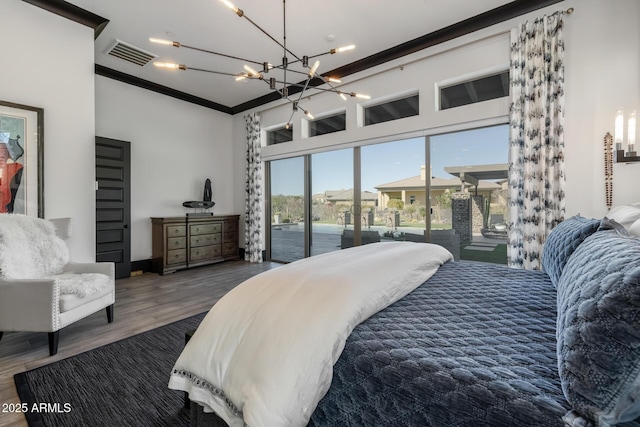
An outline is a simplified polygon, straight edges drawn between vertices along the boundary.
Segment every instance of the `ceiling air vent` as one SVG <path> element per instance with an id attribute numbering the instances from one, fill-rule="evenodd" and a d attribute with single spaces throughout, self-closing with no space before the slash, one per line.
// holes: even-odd
<path id="1" fill-rule="evenodd" d="M 157 55 L 143 50 L 130 44 L 124 42 L 120 40 L 116 39 L 114 44 L 104 53 L 116 57 L 139 66 L 144 66 L 152 60 L 157 57 Z"/>

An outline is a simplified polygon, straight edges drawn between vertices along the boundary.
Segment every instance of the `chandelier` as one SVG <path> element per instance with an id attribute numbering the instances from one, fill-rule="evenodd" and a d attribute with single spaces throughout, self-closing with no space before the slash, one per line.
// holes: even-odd
<path id="1" fill-rule="evenodd" d="M 190 70 L 234 77 L 236 81 L 245 80 L 258 80 L 264 82 L 283 99 L 287 100 L 292 106 L 292 113 L 286 125 L 287 130 L 291 125 L 291 121 L 295 113 L 300 110 L 311 119 L 315 118 L 310 112 L 299 104 L 308 90 L 312 88 L 324 92 L 333 92 L 346 101 L 348 96 L 364 99 L 370 99 L 369 95 L 341 91 L 332 84 L 341 82 L 337 77 L 329 76 L 324 76 L 318 73 L 320 62 L 316 58 L 352 50 L 356 47 L 352 45 L 332 49 L 326 52 L 310 56 L 304 55 L 297 55 L 287 48 L 286 27 L 286 0 L 282 0 L 283 10 L 283 41 L 279 41 L 246 15 L 246 13 L 228 0 L 219 0 L 235 12 L 238 17 L 245 19 L 283 49 L 283 55 L 281 63 L 277 65 L 267 61 L 259 61 L 247 59 L 232 55 L 208 50 L 183 44 L 179 42 L 153 38 L 148 39 L 152 42 L 179 48 L 184 48 L 232 59 L 244 62 L 243 72 L 235 73 L 190 67 L 185 65 L 165 62 L 153 62 L 156 67 L 172 70 Z M 304 76 L 304 80 L 295 83 L 288 80 L 290 74 Z M 283 73 L 281 79 L 269 76 L 269 72 L 273 70 L 279 70 Z M 300 93 L 294 98 L 293 93 Z M 312 83 L 315 78 L 320 80 Z M 311 66 L 310 60 L 315 60 Z"/>

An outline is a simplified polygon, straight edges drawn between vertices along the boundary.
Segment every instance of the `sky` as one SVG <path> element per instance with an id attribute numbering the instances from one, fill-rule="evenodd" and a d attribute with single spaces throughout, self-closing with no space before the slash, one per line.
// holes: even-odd
<path id="1" fill-rule="evenodd" d="M 430 137 L 432 176 L 440 178 L 454 178 L 444 170 L 444 166 L 454 166 L 508 163 L 508 125 L 485 128 L 434 136 Z M 425 147 L 423 137 L 361 147 L 362 190 L 376 192 L 375 186 L 419 175 L 421 166 L 425 164 Z M 312 193 L 317 194 L 329 190 L 353 189 L 353 149 L 343 149 L 312 155 Z M 302 157 L 272 161 L 271 166 L 272 194 L 302 195 L 304 170 Z"/>

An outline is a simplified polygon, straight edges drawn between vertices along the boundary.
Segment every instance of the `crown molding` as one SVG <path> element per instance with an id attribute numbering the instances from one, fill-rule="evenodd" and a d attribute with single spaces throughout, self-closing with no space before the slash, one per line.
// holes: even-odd
<path id="1" fill-rule="evenodd" d="M 168 96 L 228 114 L 233 114 L 232 108 L 212 101 L 183 92 L 158 84 L 100 65 L 95 64 L 95 74 L 145 89 Z"/>
<path id="2" fill-rule="evenodd" d="M 62 0 L 22 0 L 25 2 L 46 10 L 53 13 L 94 29 L 94 40 L 97 38 L 109 22 L 109 20 L 79 7 Z"/>

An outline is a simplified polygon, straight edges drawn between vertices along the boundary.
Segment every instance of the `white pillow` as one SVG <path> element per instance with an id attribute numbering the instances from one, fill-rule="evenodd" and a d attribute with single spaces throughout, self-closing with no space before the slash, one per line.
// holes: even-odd
<path id="1" fill-rule="evenodd" d="M 636 236 L 640 237 L 640 219 L 638 220 L 637 220 L 632 224 L 628 230 L 630 234 Z"/>
<path id="2" fill-rule="evenodd" d="M 623 205 L 612 208 L 606 216 L 610 219 L 614 220 L 628 230 L 634 222 L 640 219 L 640 206 L 630 205 Z"/>

